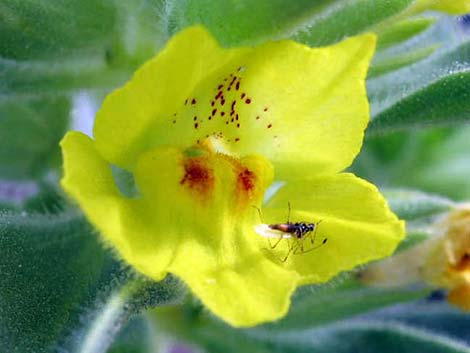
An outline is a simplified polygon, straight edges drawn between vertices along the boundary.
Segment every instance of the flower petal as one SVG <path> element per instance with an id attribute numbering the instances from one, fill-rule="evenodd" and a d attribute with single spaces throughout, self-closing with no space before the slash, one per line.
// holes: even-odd
<path id="1" fill-rule="evenodd" d="M 108 96 L 97 116 L 94 132 L 98 148 L 106 159 L 124 168 L 132 169 L 140 153 L 153 146 L 168 145 L 184 148 L 207 139 L 218 149 L 230 154 L 243 155 L 255 153 L 264 155 L 275 165 L 278 178 L 303 176 L 306 163 L 311 167 L 309 173 L 324 174 L 340 171 L 349 165 L 359 150 L 369 117 L 369 111 L 365 87 L 365 75 L 376 44 L 373 34 L 354 37 L 336 45 L 324 48 L 312 48 L 287 40 L 269 43 L 252 48 L 222 49 L 202 27 L 193 27 L 183 31 L 171 39 L 163 51 L 137 71 L 132 80 L 122 88 Z"/>
<path id="2" fill-rule="evenodd" d="M 187 29 L 175 35 L 159 53 L 140 68 L 126 85 L 107 96 L 97 115 L 93 131 L 97 147 L 101 154 L 112 163 L 128 169 L 136 163 L 138 157 L 142 152 L 155 145 L 191 146 L 195 141 L 193 130 L 172 127 L 172 123 L 179 111 L 186 106 L 193 107 L 191 94 L 197 84 L 206 77 L 231 60 L 231 54 L 219 47 L 214 38 L 202 27 L 196 26 Z"/>
<path id="3" fill-rule="evenodd" d="M 200 300 L 213 312 L 232 325 L 239 327 L 246 327 L 281 318 L 287 313 L 290 303 L 290 297 L 297 285 L 299 276 L 293 271 L 287 271 L 280 266 L 265 258 L 262 254 L 242 249 L 236 255 L 236 259 L 226 260 L 226 256 L 233 257 L 231 253 L 220 253 L 212 251 L 201 242 L 191 244 L 183 244 L 178 250 L 178 254 L 169 270 L 184 280 Z M 240 235 L 256 239 L 256 233 L 245 228 Z"/>
<path id="4" fill-rule="evenodd" d="M 205 150 L 194 150 L 186 153 L 176 148 L 156 147 L 146 152 L 140 157 L 135 169 L 136 183 L 142 195 L 142 200 L 153 215 L 154 221 L 160 228 L 152 230 L 160 242 L 161 247 L 174 244 L 175 251 L 167 269 L 183 279 L 208 308 L 235 326 L 248 326 L 281 317 L 288 309 L 291 293 L 295 288 L 298 276 L 294 272 L 286 270 L 265 258 L 264 253 L 258 248 L 258 238 L 252 229 L 254 218 L 252 205 L 260 205 L 265 188 L 272 182 L 273 171 L 269 163 L 263 157 L 249 156 L 239 160 Z M 151 271 L 154 262 L 152 254 L 135 254 L 136 258 L 127 260 L 147 275 Z M 146 244 L 152 244 L 150 237 L 145 240 Z"/>
<path id="5" fill-rule="evenodd" d="M 64 162 L 64 177 L 61 182 L 62 186 L 79 204 L 90 220 L 98 229 L 107 245 L 117 249 L 120 255 L 128 262 L 134 265 L 140 270 L 144 267 L 147 275 L 157 280 L 163 278 L 166 274 L 166 268 L 172 256 L 174 247 L 171 242 L 161 246 L 165 239 L 157 236 L 163 234 L 153 220 L 153 215 L 140 200 L 126 198 L 121 195 L 115 184 L 109 164 L 103 159 L 95 148 L 93 140 L 79 132 L 68 132 L 61 142 Z M 151 255 L 153 260 L 151 269 L 143 266 L 141 262 Z"/>
<path id="6" fill-rule="evenodd" d="M 307 181 L 301 181 L 288 183 L 276 194 L 263 211 L 266 219 L 271 223 L 285 223 L 288 201 L 292 206 L 291 222 L 316 222 L 321 221 L 317 228 L 315 244 L 319 245 L 325 237 L 329 239 L 327 243 L 320 247 L 309 252 L 290 255 L 286 263 L 286 268 L 295 271 L 302 276 L 301 284 L 324 282 L 341 271 L 350 269 L 361 264 L 390 255 L 404 236 L 404 222 L 400 221 L 389 209 L 384 198 L 373 185 L 351 174 L 344 173 L 331 177 L 325 177 Z M 282 257 L 286 253 L 287 241 L 282 240 L 282 245 L 276 248 L 277 257 Z M 310 238 L 304 241 L 306 251 L 311 247 Z"/>
<path id="7" fill-rule="evenodd" d="M 269 42 L 255 49 L 244 59 L 243 66 L 247 68 L 243 74 L 243 90 L 251 100 L 249 107 L 245 104 L 241 113 L 243 117 L 239 144 L 234 144 L 231 150 L 238 154 L 242 154 L 254 151 L 267 157 L 274 165 L 277 179 L 305 177 L 305 166 L 308 165 L 308 173 L 318 175 L 338 172 L 349 166 L 362 145 L 363 133 L 369 121 L 369 108 L 366 94 L 365 79 L 370 59 L 375 47 L 375 37 L 368 34 L 351 38 L 333 46 L 322 48 L 312 48 L 290 41 Z"/>

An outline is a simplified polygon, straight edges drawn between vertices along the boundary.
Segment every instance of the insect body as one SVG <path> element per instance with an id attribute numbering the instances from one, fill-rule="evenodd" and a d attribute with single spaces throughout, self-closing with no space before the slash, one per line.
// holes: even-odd
<path id="1" fill-rule="evenodd" d="M 281 232 L 288 233 L 294 235 L 297 239 L 301 239 L 306 235 L 309 233 L 314 231 L 316 227 L 316 223 L 293 223 L 287 222 L 289 223 L 279 224 L 273 224 L 269 225 L 268 224 L 269 228 L 281 231 Z"/>
<path id="2" fill-rule="evenodd" d="M 289 209 L 288 218 L 286 223 L 272 224 L 267 225 L 267 229 L 278 231 L 280 233 L 273 235 L 269 234 L 269 232 L 263 231 L 269 242 L 271 249 L 275 249 L 280 242 L 284 239 L 289 240 L 288 251 L 282 262 L 285 262 L 291 253 L 294 254 L 301 254 L 309 252 L 318 248 L 327 242 L 327 238 L 324 239 L 320 245 L 314 246 L 316 237 L 316 233 L 318 226 L 321 222 L 321 221 L 314 223 L 299 222 L 293 223 L 289 221 L 291 208 L 289 203 L 288 205 Z M 310 245 L 307 249 L 304 243 L 308 238 L 310 241 Z M 269 239 L 273 237 L 278 239 L 273 245 Z M 261 213 L 260 210 L 257 211 L 261 214 Z"/>

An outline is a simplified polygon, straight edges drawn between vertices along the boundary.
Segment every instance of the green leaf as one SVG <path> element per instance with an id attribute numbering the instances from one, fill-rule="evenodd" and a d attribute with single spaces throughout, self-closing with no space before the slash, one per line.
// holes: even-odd
<path id="1" fill-rule="evenodd" d="M 319 327 L 306 325 L 302 327 L 278 331 L 263 327 L 242 330 L 232 328 L 216 320 L 195 321 L 191 323 L 192 318 L 184 315 L 180 317 L 187 324 L 176 334 L 211 353 L 233 353 L 243 351 L 258 353 L 314 352 L 323 353 L 336 352 L 340 353 L 371 352 L 405 352 L 466 353 L 470 352 L 470 339 L 468 328 L 470 321 L 469 316 L 450 308 L 445 304 L 422 301 L 395 305 L 363 315 L 358 316 Z M 162 318 L 157 318 L 157 327 L 162 327 Z"/>
<path id="2" fill-rule="evenodd" d="M 330 0 L 321 0 L 317 1 L 303 0 L 292 1 L 276 0 L 259 0 L 255 2 L 247 0 L 214 1 L 210 0 L 169 0 L 167 4 L 165 13 L 168 32 L 173 34 L 188 26 L 196 24 L 202 24 L 208 28 L 223 45 L 230 45 L 251 44 L 274 38 L 281 37 L 288 31 L 310 14 L 319 12 L 325 5 L 334 2 Z"/>
<path id="3" fill-rule="evenodd" d="M 130 273 L 111 257 L 108 251 L 104 250 L 93 231 L 83 217 L 71 211 L 55 215 L 0 213 L 0 246 L 2 253 L 0 264 L 0 351 L 5 352 L 50 352 L 61 347 L 67 352 L 88 353 L 102 351 L 93 349 L 99 345 L 103 346 L 110 345 L 115 335 L 131 314 L 139 311 L 147 307 L 176 301 L 182 296 L 181 286 L 171 278 L 160 284 L 155 284 Z"/>
<path id="4" fill-rule="evenodd" d="M 389 56 L 384 58 L 375 58 L 372 62 L 368 74 L 368 78 L 376 77 L 412 64 L 424 59 L 431 55 L 439 46 L 432 46 L 430 47 L 423 48 L 404 53 L 393 56 Z"/>
<path id="5" fill-rule="evenodd" d="M 470 42 L 466 36 L 462 36 L 458 29 L 456 21 L 444 16 L 433 28 L 403 45 L 392 48 L 393 55 L 402 55 L 419 47 L 427 47 L 441 44 L 441 48 L 427 59 L 384 75 L 367 80 L 368 95 L 371 105 L 372 122 L 367 137 L 378 134 L 424 126 L 443 126 L 468 120 L 468 80 L 470 53 Z M 380 53 L 375 60 L 384 60 L 388 57 Z"/>
<path id="6" fill-rule="evenodd" d="M 461 122 L 470 120 L 470 76 L 470 72 L 461 72 L 463 73 L 451 74 L 435 82 L 398 102 L 389 108 L 375 116 L 369 126 L 368 133 L 370 135 L 381 133 L 386 133 L 416 127 L 434 125 L 452 125 Z"/>
<path id="7" fill-rule="evenodd" d="M 110 69 L 104 57 L 90 55 L 86 57 L 77 57 L 73 59 L 65 60 L 52 60 L 19 62 L 12 60 L 0 59 L 0 72 L 2 72 L 2 79 L 0 82 L 0 99 L 7 100 L 32 97 L 45 93 L 62 94 L 76 91 L 82 89 L 108 89 L 113 88 L 121 84 L 130 77 L 132 71 L 128 68 L 116 68 Z"/>
<path id="8" fill-rule="evenodd" d="M 403 289 L 382 289 L 365 287 L 353 279 L 349 279 L 342 283 L 339 277 L 339 284 L 335 284 L 335 280 L 331 283 L 323 285 L 318 285 L 301 288 L 296 294 L 293 299 L 293 304 L 288 315 L 277 323 L 264 325 L 269 329 L 276 332 L 280 332 L 288 330 L 301 329 L 305 327 L 321 327 L 330 323 L 359 315 L 389 305 L 421 298 L 427 294 L 429 290 Z"/>
<path id="9" fill-rule="evenodd" d="M 59 166 L 60 160 L 60 153 L 58 145 L 68 126 L 70 105 L 69 100 L 65 98 L 50 98 L 6 101 L 0 101 L 0 139 L 2 146 L 0 150 L 0 177 L 9 179 L 20 178 L 24 179 L 38 177 L 50 168 Z"/>
<path id="10" fill-rule="evenodd" d="M 42 0 L 3 0 L 0 5 L 0 56 L 13 59 L 35 59 L 48 57 L 69 55 L 75 50 L 90 50 L 102 46 L 104 42 L 109 41 L 115 27 L 115 10 L 112 2 L 99 0 L 83 0 L 79 1 L 71 0 L 52 1 Z"/>
<path id="11" fill-rule="evenodd" d="M 382 189 L 382 191 L 392 209 L 400 219 L 410 220 L 437 215 L 446 212 L 450 211 L 456 207 L 456 203 L 444 197 L 413 190 L 397 189 Z"/>
<path id="12" fill-rule="evenodd" d="M 378 35 L 377 50 L 381 50 L 411 38 L 427 29 L 431 25 L 435 23 L 436 19 L 431 17 L 422 17 L 416 18 L 406 19 L 398 22 L 392 23 L 387 27 L 382 29 L 377 32 Z"/>
<path id="13" fill-rule="evenodd" d="M 294 39 L 312 46 L 322 46 L 334 43 L 348 36 L 354 35 L 370 29 L 375 25 L 399 13 L 408 7 L 414 1 L 410 0 L 353 0 L 349 1 L 337 1 L 323 12 L 313 15 L 305 21 L 296 29 L 296 33 L 293 36 Z"/>

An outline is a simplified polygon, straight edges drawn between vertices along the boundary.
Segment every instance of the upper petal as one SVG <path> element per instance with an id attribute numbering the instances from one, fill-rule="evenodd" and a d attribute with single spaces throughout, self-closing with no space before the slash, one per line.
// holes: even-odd
<path id="1" fill-rule="evenodd" d="M 329 279 L 341 271 L 351 269 L 360 264 L 391 255 L 404 236 L 404 222 L 400 221 L 389 209 L 384 199 L 375 186 L 351 174 L 341 174 L 334 176 L 319 178 L 308 181 L 288 182 L 273 198 L 263 211 L 267 222 L 274 223 L 284 223 L 288 201 L 292 206 L 291 222 L 322 222 L 317 226 L 315 244 L 319 245 L 324 238 L 329 239 L 326 244 L 314 250 L 289 256 L 285 265 L 287 269 L 295 270 L 302 278 L 301 283 L 323 282 Z M 282 257 L 286 253 L 287 240 L 276 249 L 277 254 Z M 312 247 L 309 237 L 305 242 L 305 251 Z"/>
<path id="2" fill-rule="evenodd" d="M 139 155 L 149 148 L 159 145 L 187 147 L 207 139 L 223 152 L 241 155 L 256 153 L 264 155 L 273 163 L 279 178 L 303 176 L 306 163 L 310 166 L 309 173 L 326 174 L 341 170 L 348 166 L 360 149 L 364 130 L 369 120 L 369 111 L 364 81 L 375 44 L 375 37 L 371 35 L 356 36 L 334 46 L 323 48 L 312 48 L 287 40 L 267 43 L 253 48 L 224 49 L 219 47 L 210 34 L 200 27 L 192 27 L 176 35 L 158 55 L 138 70 L 130 82 L 107 97 L 97 116 L 94 132 L 98 148 L 105 158 L 121 167 L 132 169 Z"/>

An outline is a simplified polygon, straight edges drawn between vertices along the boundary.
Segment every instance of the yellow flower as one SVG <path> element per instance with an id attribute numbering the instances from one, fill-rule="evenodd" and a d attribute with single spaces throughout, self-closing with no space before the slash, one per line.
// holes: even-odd
<path id="1" fill-rule="evenodd" d="M 435 288 L 443 288 L 449 290 L 448 301 L 466 311 L 470 311 L 470 206 L 463 205 L 449 214 L 444 220 L 434 225 L 435 235 L 428 240 L 414 247 L 388 259 L 371 265 L 362 273 L 361 278 L 363 282 L 377 286 L 395 286 L 411 284 L 422 281 Z"/>
<path id="2" fill-rule="evenodd" d="M 179 276 L 210 310 L 234 326 L 248 326 L 282 317 L 288 310 L 291 294 L 298 285 L 326 281 L 340 271 L 350 269 L 359 264 L 391 254 L 404 234 L 403 225 L 388 208 L 384 199 L 374 186 L 350 174 L 338 173 L 349 165 L 360 149 L 369 111 L 365 88 L 365 75 L 376 43 L 373 35 L 359 36 L 330 47 L 313 49 L 288 40 L 267 43 L 259 46 L 229 49 L 223 49 L 203 27 L 191 27 L 174 36 L 160 53 L 138 70 L 128 84 L 108 95 L 98 113 L 94 128 L 94 140 L 78 132 L 69 132 L 62 141 L 65 174 L 62 186 L 80 205 L 92 223 L 99 229 L 106 244 L 116 249 L 122 258 L 140 272 L 156 280 L 161 280 L 169 272 Z M 291 220 L 306 222 L 322 221 L 317 230 L 317 237 L 328 238 L 328 243 L 314 251 L 291 254 L 284 263 L 282 258 L 292 241 L 281 239 L 279 246 L 272 251 L 267 240 L 254 231 L 260 222 L 258 211 L 267 188 L 275 177 L 288 183 L 262 208 L 263 217 L 271 223 L 285 223 L 288 201 L 293 205 Z M 117 188 L 111 169 L 111 164 L 132 173 L 138 193 L 135 197 L 125 197 Z"/>
<path id="3" fill-rule="evenodd" d="M 470 0 L 416 0 L 410 8 L 410 12 L 417 13 L 428 10 L 432 10 L 444 12 L 455 15 L 462 15 L 470 12 Z"/>

